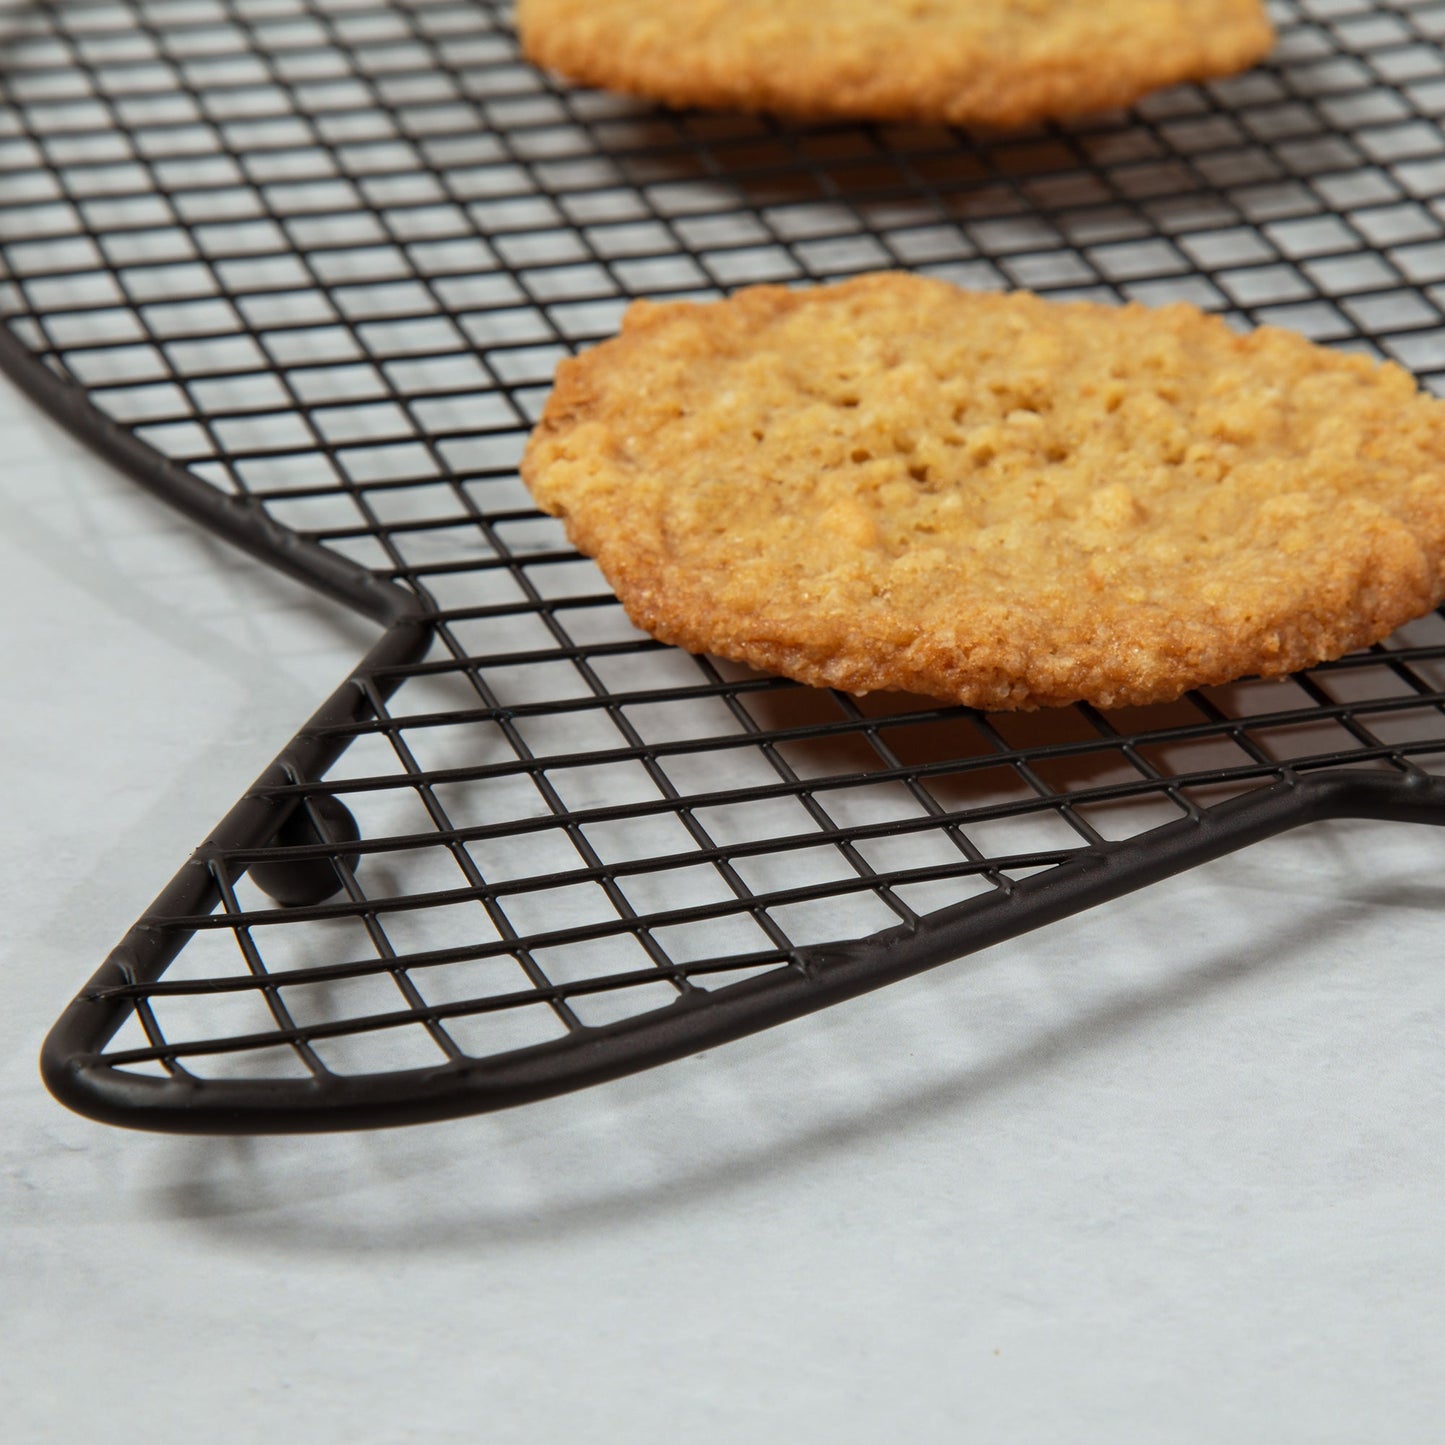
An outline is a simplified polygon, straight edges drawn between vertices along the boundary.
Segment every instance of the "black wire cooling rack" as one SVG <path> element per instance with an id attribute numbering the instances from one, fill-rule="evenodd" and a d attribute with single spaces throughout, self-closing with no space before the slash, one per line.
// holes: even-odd
<path id="1" fill-rule="evenodd" d="M 595 570 L 532 505 L 514 470 L 559 358 L 612 332 L 632 295 L 713 297 L 746 282 L 825 281 L 880 267 L 909 268 L 978 287 L 1198 305 L 1394 358 L 1445 390 L 1445 2 L 1300 0 L 1275 6 L 1282 41 L 1269 65 L 1218 86 L 1170 90 L 1133 113 L 1011 137 L 679 113 L 558 86 L 520 60 L 505 7 L 472 0 L 73 0 L 5 13 L 0 51 L 0 361 L 22 387 L 140 481 L 240 545 L 384 624 L 375 647 L 183 868 L 63 1015 L 43 1052 L 46 1081 L 67 1104 L 107 1121 L 174 1130 L 302 1130 L 407 1122 L 508 1105 L 617 1075 L 802 1014 L 1052 920 L 1283 828 L 1334 813 L 1445 821 L 1445 620 L 1429 616 L 1381 646 L 1286 681 L 1244 681 L 1143 710 L 991 716 L 893 695 L 853 700 L 664 648 L 632 628 Z"/>

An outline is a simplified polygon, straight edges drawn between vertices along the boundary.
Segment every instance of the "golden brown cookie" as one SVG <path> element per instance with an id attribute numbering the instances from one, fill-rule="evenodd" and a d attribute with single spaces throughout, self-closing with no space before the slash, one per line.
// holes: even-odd
<path id="1" fill-rule="evenodd" d="M 962 291 L 941 281 L 885 272 L 807 291 L 755 286 L 716 304 L 633 304 L 617 337 L 564 364 L 521 467 L 541 507 L 563 518 L 574 544 L 595 558 L 636 623 L 666 641 L 853 693 L 899 688 L 990 709 L 1089 701 L 1103 707 L 1151 702 L 1250 673 L 1281 675 L 1380 639 L 1445 596 L 1445 404 L 1423 395 L 1400 367 L 1323 349 L 1272 327 L 1243 336 L 1187 304 L 1155 310 Z"/>
<path id="2" fill-rule="evenodd" d="M 576 82 L 643 95 L 672 105 L 767 111 L 807 118 L 848 117 L 1006 127 L 1122 107 L 1153 90 L 1176 83 L 1216 78 L 1246 69 L 1267 54 L 1274 37 L 1261 0 L 519 0 L 517 22 L 526 56 Z"/>

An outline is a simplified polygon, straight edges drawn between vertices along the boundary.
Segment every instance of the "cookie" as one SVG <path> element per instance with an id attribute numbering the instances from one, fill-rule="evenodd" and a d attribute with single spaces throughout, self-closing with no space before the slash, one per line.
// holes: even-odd
<path id="1" fill-rule="evenodd" d="M 1266 327 L 1244 336 L 1185 303 L 1155 309 L 966 292 L 938 280 L 885 272 L 803 291 L 761 285 L 715 303 L 632 304 L 618 336 L 563 364 L 521 468 L 537 500 L 597 562 L 636 623 L 665 641 L 843 691 L 904 690 L 991 709 L 1150 703 L 1249 674 L 1281 675 L 1377 641 L 1445 596 L 1445 409 L 1397 366 L 1316 347 L 1293 333 Z"/>
<path id="2" fill-rule="evenodd" d="M 1274 37 L 1261 0 L 687 0 L 521 0 L 515 14 L 524 52 L 531 60 L 578 83 L 638 94 L 673 105 L 775 112 L 801 118 L 849 117 L 1009 128 L 1124 106 L 1158 87 L 1225 76 L 1247 68 L 1268 53 Z"/>

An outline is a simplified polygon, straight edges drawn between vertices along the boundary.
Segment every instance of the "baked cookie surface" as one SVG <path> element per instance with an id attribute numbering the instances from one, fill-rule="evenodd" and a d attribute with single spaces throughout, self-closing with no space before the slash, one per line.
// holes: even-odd
<path id="1" fill-rule="evenodd" d="M 1103 707 L 1167 700 L 1194 686 L 1293 671 L 1380 639 L 1445 596 L 1445 404 L 1423 395 L 1400 367 L 1328 350 L 1272 327 L 1241 336 L 1187 304 L 1151 309 L 964 292 L 942 281 L 886 272 L 809 290 L 755 286 L 714 304 L 634 302 L 618 336 L 563 364 L 521 468 L 537 500 L 599 564 L 635 622 L 664 641 L 848 692 L 901 689 L 985 708 L 1022 708 L 1088 701 Z"/>
<path id="2" fill-rule="evenodd" d="M 1006 127 L 1120 107 L 1161 86 L 1226 76 L 1249 67 L 1269 51 L 1274 37 L 1261 0 L 520 0 L 515 17 L 527 58 L 578 83 L 634 93 L 677 106 L 771 111 L 799 117 L 852 117 Z"/>

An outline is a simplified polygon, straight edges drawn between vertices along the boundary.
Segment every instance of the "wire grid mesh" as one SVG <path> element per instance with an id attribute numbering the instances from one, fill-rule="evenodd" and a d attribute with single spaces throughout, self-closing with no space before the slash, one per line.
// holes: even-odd
<path id="1" fill-rule="evenodd" d="M 559 358 L 614 331 L 631 296 L 712 298 L 746 282 L 823 282 L 882 267 L 908 268 L 971 286 L 1155 303 L 1173 299 L 1395 359 L 1444 390 L 1445 0 L 1295 0 L 1274 6 L 1282 40 L 1269 65 L 1223 84 L 1172 89 L 1129 114 L 989 140 L 907 126 L 787 126 L 765 117 L 680 113 L 556 85 L 520 60 L 505 6 L 462 0 L 74 0 L 7 15 L 0 114 L 0 296 L 13 368 L 49 401 L 78 396 L 177 474 L 231 500 L 238 526 L 293 532 L 292 568 L 375 578 L 419 599 L 430 650 L 373 656 L 305 735 L 327 766 L 269 774 L 260 795 L 275 811 L 300 806 L 311 830 L 223 838 L 197 857 L 205 885 L 156 912 L 81 999 L 106 1017 L 82 1063 L 116 1081 L 159 1079 L 183 1105 L 259 1097 L 214 1086 L 264 1080 L 297 1119 L 363 1080 L 383 1105 L 401 1079 L 478 1080 L 496 1058 L 560 1058 L 552 1088 L 606 1072 L 607 1043 L 687 1012 L 695 1047 L 728 997 L 815 978 L 843 941 L 872 940 L 875 959 L 920 938 L 934 962 L 985 940 L 968 919 L 1015 905 L 1021 927 L 1039 919 L 1025 880 L 1207 822 L 1224 800 L 1342 766 L 1418 780 L 1445 757 L 1445 622 L 1430 616 L 1376 648 L 1287 681 L 1248 680 L 1150 709 L 987 716 L 914 698 L 823 693 L 660 646 L 633 628 L 595 570 L 532 505 L 515 468 Z M 341 884 L 335 900 L 286 910 L 260 892 L 250 869 L 300 858 Z M 335 831 L 334 795 L 356 816 L 359 843 Z"/>

